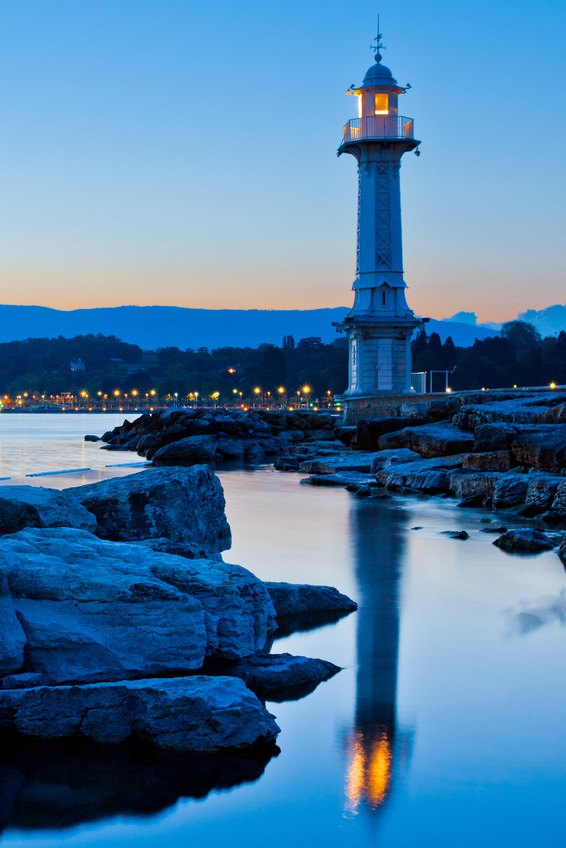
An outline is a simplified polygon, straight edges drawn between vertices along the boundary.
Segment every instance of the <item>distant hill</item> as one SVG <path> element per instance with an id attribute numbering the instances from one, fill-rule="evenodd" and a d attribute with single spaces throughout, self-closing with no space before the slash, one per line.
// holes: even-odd
<path id="1" fill-rule="evenodd" d="M 78 334 L 92 334 L 115 335 L 126 342 L 136 344 L 146 350 L 169 346 L 185 349 L 256 346 L 263 343 L 281 344 L 284 335 L 292 335 L 297 340 L 311 336 L 319 336 L 326 344 L 338 337 L 332 323 L 341 321 L 348 311 L 346 307 L 305 310 L 213 310 L 163 306 L 126 306 L 65 311 L 38 306 L 0 305 L 0 342 L 37 337 L 72 337 Z M 427 324 L 427 333 L 438 332 L 443 342 L 449 334 L 457 346 L 470 346 L 475 339 L 495 335 L 496 331 L 452 321 L 437 321 L 433 319 Z"/>

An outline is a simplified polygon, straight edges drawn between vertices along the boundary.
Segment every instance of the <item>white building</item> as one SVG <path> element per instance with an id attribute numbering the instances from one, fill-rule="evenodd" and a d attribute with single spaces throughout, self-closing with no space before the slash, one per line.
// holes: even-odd
<path id="1" fill-rule="evenodd" d="M 399 172 L 403 153 L 417 149 L 420 142 L 414 139 L 413 120 L 398 114 L 398 98 L 409 88 L 398 85 L 388 68 L 382 64 L 378 34 L 375 62 L 366 74 L 361 87 L 351 87 L 347 94 L 357 97 L 358 117 L 346 123 L 338 155 L 349 152 L 358 162 L 358 220 L 356 278 L 353 284 L 355 299 L 353 308 L 337 328 L 347 334 L 349 341 L 349 385 L 344 397 L 362 397 L 411 392 L 411 335 L 420 322 L 406 303 L 403 273 L 401 216 Z"/>

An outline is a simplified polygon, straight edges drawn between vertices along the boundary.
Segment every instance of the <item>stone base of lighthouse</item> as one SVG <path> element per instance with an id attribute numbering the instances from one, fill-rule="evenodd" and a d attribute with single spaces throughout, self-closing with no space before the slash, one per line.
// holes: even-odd
<path id="1" fill-rule="evenodd" d="M 414 317 L 408 321 L 387 323 L 374 317 L 349 316 L 336 328 L 345 332 L 349 342 L 349 367 L 348 388 L 343 398 L 401 394 L 411 393 L 411 339 L 413 332 L 419 321 Z"/>

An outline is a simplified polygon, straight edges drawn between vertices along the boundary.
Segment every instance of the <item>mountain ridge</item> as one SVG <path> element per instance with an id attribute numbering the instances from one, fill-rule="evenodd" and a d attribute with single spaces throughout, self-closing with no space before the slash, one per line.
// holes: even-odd
<path id="1" fill-rule="evenodd" d="M 103 307 L 65 311 L 43 306 L 0 305 L 0 343 L 37 337 L 68 337 L 90 334 L 116 335 L 124 341 L 138 345 L 146 350 L 169 346 L 182 348 L 256 347 L 263 343 L 281 345 L 284 335 L 291 335 L 297 340 L 310 336 L 319 336 L 327 344 L 339 337 L 332 322 L 340 322 L 349 311 L 347 307 L 322 308 L 310 310 L 265 310 L 203 309 L 169 306 L 135 306 Z M 443 342 L 449 334 L 457 346 L 470 346 L 475 339 L 495 335 L 496 331 L 461 323 L 431 319 L 426 325 L 427 333 L 438 332 Z"/>

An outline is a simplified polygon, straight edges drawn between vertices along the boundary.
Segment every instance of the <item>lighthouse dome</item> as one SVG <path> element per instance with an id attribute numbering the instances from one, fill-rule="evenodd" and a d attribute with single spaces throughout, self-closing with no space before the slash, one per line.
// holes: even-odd
<path id="1" fill-rule="evenodd" d="M 368 70 L 364 78 L 361 88 L 368 88 L 374 86 L 396 86 L 397 82 L 393 77 L 389 68 L 381 64 L 381 57 L 378 53 L 376 56 L 376 62 Z"/>

